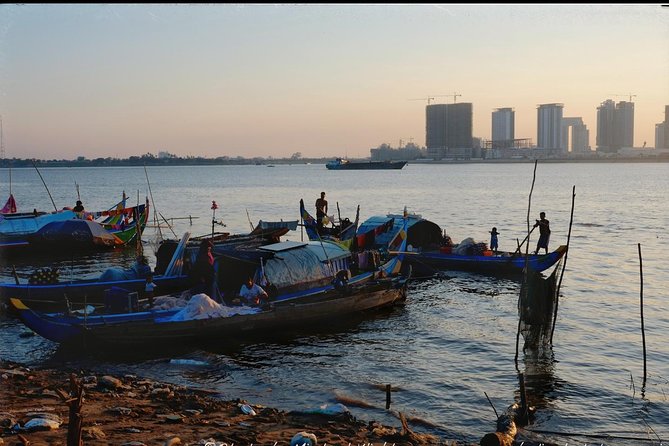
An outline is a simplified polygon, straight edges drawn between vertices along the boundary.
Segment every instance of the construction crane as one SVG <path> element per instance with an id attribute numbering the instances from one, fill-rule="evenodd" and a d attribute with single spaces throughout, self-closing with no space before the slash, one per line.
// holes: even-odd
<path id="1" fill-rule="evenodd" d="M 456 103 L 456 99 L 458 96 L 462 96 L 461 94 L 457 94 L 455 91 L 452 95 L 447 95 L 448 97 L 452 96 L 454 100 L 454 103 Z"/>
<path id="2" fill-rule="evenodd" d="M 614 94 L 611 96 L 622 97 L 629 97 L 629 102 L 632 102 L 632 98 L 637 96 L 637 95 L 629 93 L 630 94 L 622 95 L 618 94 Z"/>
<path id="3" fill-rule="evenodd" d="M 427 105 L 430 105 L 430 101 L 436 100 L 434 99 L 437 97 L 447 97 L 452 95 L 435 95 L 433 96 L 429 96 L 424 98 L 408 99 L 411 101 L 421 100 L 423 101 L 427 100 Z"/>

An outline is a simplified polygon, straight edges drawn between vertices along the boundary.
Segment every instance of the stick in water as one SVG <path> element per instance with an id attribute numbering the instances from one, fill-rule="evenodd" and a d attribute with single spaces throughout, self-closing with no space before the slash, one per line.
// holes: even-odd
<path id="1" fill-rule="evenodd" d="M 646 385 L 647 372 L 646 363 L 646 351 L 645 330 L 644 326 L 643 303 L 643 273 L 642 264 L 641 245 L 639 242 L 638 247 L 639 258 L 640 272 L 640 308 L 641 330 L 642 334 L 643 356 L 643 373 L 642 394 L 644 390 Z"/>

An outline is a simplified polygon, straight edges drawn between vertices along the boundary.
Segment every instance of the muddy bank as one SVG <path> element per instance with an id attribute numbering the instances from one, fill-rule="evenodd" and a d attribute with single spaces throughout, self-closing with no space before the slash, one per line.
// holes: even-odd
<path id="1" fill-rule="evenodd" d="M 454 446 L 462 443 L 429 435 L 414 433 L 409 425 L 398 420 L 397 426 L 385 426 L 372 421 L 366 422 L 354 418 L 342 404 L 323 406 L 304 412 L 287 412 L 257 405 L 250 405 L 241 400 L 225 401 L 206 391 L 167 384 L 132 376 L 106 376 L 80 371 L 74 374 L 75 381 L 83 388 L 84 394 L 80 412 L 83 418 L 81 431 L 84 445 L 166 446 L 187 445 L 216 446 L 289 445 L 296 434 L 303 432 L 315 435 L 318 445 L 443 445 Z M 0 445 L 65 446 L 68 438 L 69 404 L 72 404 L 71 372 L 48 369 L 29 369 L 17 364 L 0 361 Z"/>

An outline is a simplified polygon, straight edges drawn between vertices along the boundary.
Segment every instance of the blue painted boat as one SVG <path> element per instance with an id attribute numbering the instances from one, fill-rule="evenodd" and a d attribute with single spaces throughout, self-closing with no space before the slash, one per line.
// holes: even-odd
<path id="1" fill-rule="evenodd" d="M 49 311 L 55 311 L 64 310 L 69 306 L 73 308 L 80 308 L 86 305 L 104 305 L 108 291 L 114 289 L 124 290 L 128 293 L 134 292 L 143 293 L 147 279 L 143 277 L 114 280 L 84 279 L 51 284 L 9 283 L 0 283 L 0 296 L 5 301 L 11 297 L 19 298 L 34 309 Z M 155 275 L 153 281 L 161 292 L 168 293 L 187 289 L 190 284 L 189 279 L 186 274 L 171 276 Z"/>
<path id="2" fill-rule="evenodd" d="M 474 272 L 484 274 L 511 276 L 522 274 L 526 263 L 525 255 L 518 252 L 498 252 L 494 254 L 490 251 L 483 254 L 460 254 L 448 251 L 443 245 L 444 237 L 439 226 L 417 214 L 408 214 L 403 215 L 389 214 L 385 216 L 374 216 L 362 223 L 358 229 L 357 246 L 385 251 L 391 255 L 400 253 L 399 245 L 403 240 L 399 235 L 404 216 L 408 220 L 406 233 L 407 239 L 406 263 L 412 266 L 414 276 L 431 276 L 438 272 L 453 270 Z M 543 272 L 557 263 L 567 253 L 567 246 L 564 245 L 545 255 L 527 255 L 527 266 L 530 271 Z M 391 226 L 388 230 L 378 231 L 383 227 Z"/>
<path id="3" fill-rule="evenodd" d="M 174 318 L 180 309 L 128 313 L 94 316 L 68 316 L 61 314 L 46 314 L 32 310 L 19 299 L 10 299 L 11 307 L 25 325 L 39 335 L 55 342 L 66 344 L 83 342 L 88 346 L 143 346 L 158 348 L 190 341 L 218 339 L 244 339 L 256 335 L 275 336 L 278 330 L 314 326 L 321 321 L 332 322 L 345 317 L 402 303 L 406 300 L 407 278 L 398 277 L 371 280 L 357 286 L 353 286 L 345 293 L 333 287 L 296 298 L 280 300 L 253 312 L 201 319 L 179 320 Z"/>
<path id="4" fill-rule="evenodd" d="M 555 250 L 547 254 L 539 255 L 529 254 L 527 257 L 523 254 L 507 252 L 498 252 L 492 255 L 465 255 L 436 251 L 410 252 L 407 256 L 407 261 L 418 275 L 431 275 L 439 271 L 459 270 L 485 274 L 500 275 L 521 275 L 526 265 L 529 271 L 542 272 L 550 268 L 563 258 L 567 251 L 567 245 L 561 245 Z"/>
<path id="5" fill-rule="evenodd" d="M 360 206 L 357 207 L 355 220 L 352 222 L 347 218 L 342 219 L 338 225 L 331 222 L 331 226 L 325 225 L 319 232 L 317 221 L 305 208 L 303 198 L 300 201 L 300 215 L 302 220 L 302 224 L 310 241 L 315 241 L 326 240 L 333 241 L 350 250 L 353 246 L 353 242 L 355 237 L 359 222 L 359 216 Z"/>
<path id="6" fill-rule="evenodd" d="M 133 345 L 145 345 L 153 348 L 202 339 L 222 339 L 263 334 L 274 335 L 278 329 L 293 329 L 313 325 L 405 302 L 408 277 L 400 273 L 404 256 L 399 255 L 373 271 L 363 271 L 343 283 L 333 280 L 333 262 L 345 259 L 344 249 L 333 243 L 298 242 L 285 242 L 263 247 L 263 252 L 237 251 L 236 260 L 246 260 L 253 266 L 247 272 L 257 266 L 258 254 L 276 260 L 271 262 L 260 259 L 260 273 L 271 278 L 280 288 L 267 304 L 256 308 L 222 305 L 216 309 L 226 312 L 210 317 L 184 319 L 180 309 L 160 310 L 99 314 L 74 315 L 70 313 L 44 313 L 32 309 L 21 299 L 14 297 L 9 298 L 10 308 L 26 326 L 41 336 L 58 343 L 72 343 L 84 341 L 86 345 L 126 346 Z M 228 285 L 236 279 L 238 285 L 246 276 L 239 277 L 239 270 L 231 270 L 225 275 Z M 219 305 L 202 295 L 191 298 Z M 327 276 L 329 280 L 324 284 L 320 276 Z M 218 260 L 228 257 L 222 254 Z"/>
<path id="7" fill-rule="evenodd" d="M 153 348 L 204 339 L 247 338 L 254 335 L 275 335 L 277 330 L 313 326 L 320 322 L 332 322 L 338 319 L 402 303 L 406 300 L 408 277 L 399 274 L 402 258 L 398 257 L 384 265 L 376 271 L 368 271 L 354 277 L 343 287 L 333 282 L 297 291 L 290 291 L 277 295 L 268 305 L 243 311 L 230 306 L 220 306 L 230 311 L 229 315 L 185 320 L 180 318 L 180 309 L 140 311 L 132 313 L 74 315 L 62 313 L 45 313 L 36 311 L 17 298 L 9 298 L 10 308 L 28 328 L 44 338 L 63 344 L 81 343 L 98 346 L 149 346 Z"/>

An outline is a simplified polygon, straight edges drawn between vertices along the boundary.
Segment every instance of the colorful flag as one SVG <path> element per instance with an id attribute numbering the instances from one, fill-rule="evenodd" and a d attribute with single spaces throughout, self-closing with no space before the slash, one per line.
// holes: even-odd
<path id="1" fill-rule="evenodd" d="M 10 195 L 5 205 L 0 211 L 0 213 L 5 214 L 9 214 L 18 212 L 17 211 L 17 207 L 13 194 L 10 194 Z"/>
<path id="2" fill-rule="evenodd" d="M 303 224 L 308 236 L 309 240 L 319 240 L 320 238 L 318 231 L 317 223 L 316 219 L 307 212 L 304 206 L 303 200 L 301 198 L 300 203 L 300 214 L 303 221 Z"/>
<path id="3" fill-rule="evenodd" d="M 388 276 L 400 273 L 405 254 L 404 255 L 405 250 L 406 252 L 408 219 L 405 218 L 403 227 L 398 233 L 389 246 L 389 250 L 395 241 L 399 241 L 400 245 L 398 248 L 399 254 L 391 259 L 391 260 L 381 267 Z"/>

